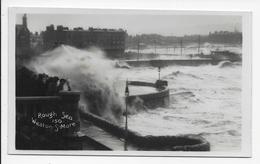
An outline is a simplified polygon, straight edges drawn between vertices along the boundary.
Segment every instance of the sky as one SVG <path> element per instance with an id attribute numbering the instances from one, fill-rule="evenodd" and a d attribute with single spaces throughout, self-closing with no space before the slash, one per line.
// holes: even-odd
<path id="1" fill-rule="evenodd" d="M 167 36 L 171 35 L 178 36 L 197 34 L 204 35 L 208 34 L 209 32 L 220 31 L 234 31 L 235 29 L 242 32 L 242 20 L 241 16 L 221 15 L 169 15 L 139 14 L 141 15 L 135 14 L 27 14 L 27 21 L 29 30 L 33 32 L 37 32 L 44 31 L 48 25 L 53 24 L 56 26 L 59 25 L 67 26 L 71 29 L 75 27 L 82 27 L 87 30 L 89 27 L 100 28 L 114 28 L 118 29 L 121 28 L 128 31 L 126 32 L 131 35 L 142 34 L 149 34 L 154 33 Z M 16 24 L 22 24 L 22 14 L 18 14 L 16 18 Z"/>

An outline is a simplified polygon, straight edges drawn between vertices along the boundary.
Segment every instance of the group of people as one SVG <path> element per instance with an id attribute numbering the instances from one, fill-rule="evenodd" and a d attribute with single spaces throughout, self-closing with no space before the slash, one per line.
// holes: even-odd
<path id="1" fill-rule="evenodd" d="M 38 93 L 41 93 L 41 95 L 50 96 L 58 95 L 57 94 L 58 92 L 68 90 L 66 91 L 71 91 L 71 88 L 69 83 L 68 80 L 64 79 L 60 79 L 56 76 L 52 77 L 50 77 L 46 74 L 42 73 L 44 74 L 39 74 L 37 79 L 36 82 L 37 83 Z"/>
<path id="2" fill-rule="evenodd" d="M 61 91 L 71 91 L 71 88 L 69 83 L 68 80 L 60 78 L 56 76 L 53 77 L 48 75 L 44 73 L 40 74 L 37 74 L 28 69 L 24 67 L 23 67 L 16 72 L 16 95 L 19 96 L 52 96 L 56 95 Z"/>

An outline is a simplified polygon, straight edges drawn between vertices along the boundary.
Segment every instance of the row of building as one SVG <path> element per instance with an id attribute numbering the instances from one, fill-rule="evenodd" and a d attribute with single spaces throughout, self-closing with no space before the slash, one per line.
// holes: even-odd
<path id="1" fill-rule="evenodd" d="M 27 18 L 25 14 L 22 19 L 24 23 L 16 25 L 16 54 L 19 56 L 25 56 L 32 53 L 31 50 L 33 49 L 36 54 L 52 49 L 62 44 L 69 45 L 82 49 L 97 47 L 105 51 L 108 56 L 112 58 L 117 58 L 123 55 L 126 47 L 136 47 L 136 45 L 155 45 L 174 45 L 179 44 L 180 41 L 184 43 L 192 43 L 197 42 L 204 43 L 206 42 L 213 43 L 242 44 L 242 33 L 236 31 L 232 32 L 224 31 L 217 31 L 204 36 L 192 35 L 186 35 L 182 37 L 170 36 L 164 36 L 156 34 L 145 34 L 134 36 L 127 35 L 126 31 L 122 29 L 107 29 L 93 28 L 91 27 L 86 30 L 81 27 L 77 27 L 72 29 L 60 25 L 55 28 L 53 24 L 46 27 L 46 30 L 39 33 L 31 33 L 27 26 Z"/>
<path id="2" fill-rule="evenodd" d="M 234 32 L 224 31 L 216 31 L 213 33 L 209 33 L 208 37 L 208 41 L 212 43 L 233 43 L 242 44 L 242 33 L 235 30 Z"/>
<path id="3" fill-rule="evenodd" d="M 23 17 L 23 23 L 20 25 L 16 25 L 16 54 L 19 55 L 27 53 L 29 49 L 38 45 L 37 49 L 41 49 L 44 51 L 52 49 L 62 44 L 69 45 L 79 48 L 84 49 L 93 47 L 97 47 L 105 51 L 108 56 L 112 58 L 120 57 L 124 53 L 125 47 L 125 41 L 127 33 L 124 29 L 106 29 L 94 28 L 90 27 L 89 29 L 85 30 L 83 28 L 79 27 L 71 29 L 60 25 L 55 28 L 54 25 L 47 26 L 45 31 L 39 33 L 31 34 L 27 26 L 27 19 L 25 14 Z"/>
<path id="4" fill-rule="evenodd" d="M 198 43 L 198 42 L 202 43 L 206 43 L 227 44 L 242 44 L 242 40 L 243 40 L 242 36 L 242 32 L 234 31 L 233 32 L 227 31 L 214 31 L 216 32 L 211 32 L 207 35 L 194 35 L 174 36 L 165 36 L 157 34 L 144 34 L 132 36 L 130 34 L 126 39 L 126 47 L 134 48 L 137 47 L 138 43 L 139 42 L 143 44 L 144 45 L 156 45 L 154 44 L 161 46 L 170 46 L 176 47 L 180 46 L 180 42 L 181 42 L 185 45 L 186 44 Z"/>
<path id="5" fill-rule="evenodd" d="M 59 26 L 55 29 L 54 25 L 51 25 L 46 27 L 46 31 L 43 32 L 43 41 L 44 49 L 50 49 L 54 47 L 58 46 L 62 44 L 71 45 L 78 48 L 85 48 L 96 47 L 100 48 L 106 52 L 110 57 L 118 57 L 118 56 L 123 54 L 125 49 L 125 45 L 126 31 L 125 31 L 121 29 L 117 30 L 113 29 L 107 29 L 89 28 L 88 30 L 84 30 L 84 29 L 80 27 L 72 29 L 70 29 L 67 27 Z"/>

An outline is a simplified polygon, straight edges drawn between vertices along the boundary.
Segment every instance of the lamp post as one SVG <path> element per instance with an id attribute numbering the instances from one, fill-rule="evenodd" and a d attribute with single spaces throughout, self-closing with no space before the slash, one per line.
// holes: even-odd
<path id="1" fill-rule="evenodd" d="M 139 59 L 140 51 L 139 53 L 140 49 L 140 39 L 138 35 L 138 41 L 137 50 L 138 48 L 137 60 L 139 60 Z"/>
<path id="2" fill-rule="evenodd" d="M 182 37 L 180 41 L 180 47 L 181 55 L 182 57 L 182 52 L 183 42 Z"/>
<path id="3" fill-rule="evenodd" d="M 156 38 L 154 41 L 154 46 L 155 56 L 156 54 L 156 48 L 157 50 L 156 43 L 157 45 L 156 40 Z"/>
<path id="4" fill-rule="evenodd" d="M 201 43 L 200 39 L 200 35 L 199 34 L 198 41 L 198 54 L 200 54 L 200 41 Z"/>
<path id="5" fill-rule="evenodd" d="M 161 67 L 159 65 L 158 69 L 159 81 L 160 79 L 160 75 L 161 77 L 160 71 L 161 73 Z"/>
<path id="6" fill-rule="evenodd" d="M 126 83 L 125 94 L 125 103 L 126 107 L 125 114 L 125 137 L 124 150 L 127 151 L 127 144 L 128 130 L 128 117 L 127 102 L 129 94 L 128 81 L 127 79 Z"/>

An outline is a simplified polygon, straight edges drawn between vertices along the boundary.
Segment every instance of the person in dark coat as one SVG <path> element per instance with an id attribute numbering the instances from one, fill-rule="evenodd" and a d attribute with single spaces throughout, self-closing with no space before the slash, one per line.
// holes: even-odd
<path id="1" fill-rule="evenodd" d="M 63 91 L 64 90 L 64 86 L 66 82 L 66 80 L 64 79 L 60 79 L 59 84 L 57 88 L 58 92 Z"/>
<path id="2" fill-rule="evenodd" d="M 57 83 L 59 79 L 58 77 L 53 77 L 49 78 L 49 80 L 47 86 L 47 96 L 52 96 L 56 95 L 58 91 L 57 88 Z"/>
<path id="3" fill-rule="evenodd" d="M 71 91 L 71 88 L 69 83 L 68 80 L 64 79 L 60 79 L 58 87 L 57 86 L 58 90 L 57 88 L 58 91 L 58 92 L 68 90 L 66 91 Z M 64 86 L 67 85 L 67 88 Z"/>
<path id="4" fill-rule="evenodd" d="M 43 96 L 45 92 L 44 75 L 43 74 L 39 74 L 36 83 L 37 81 L 37 95 L 39 96 Z"/>

